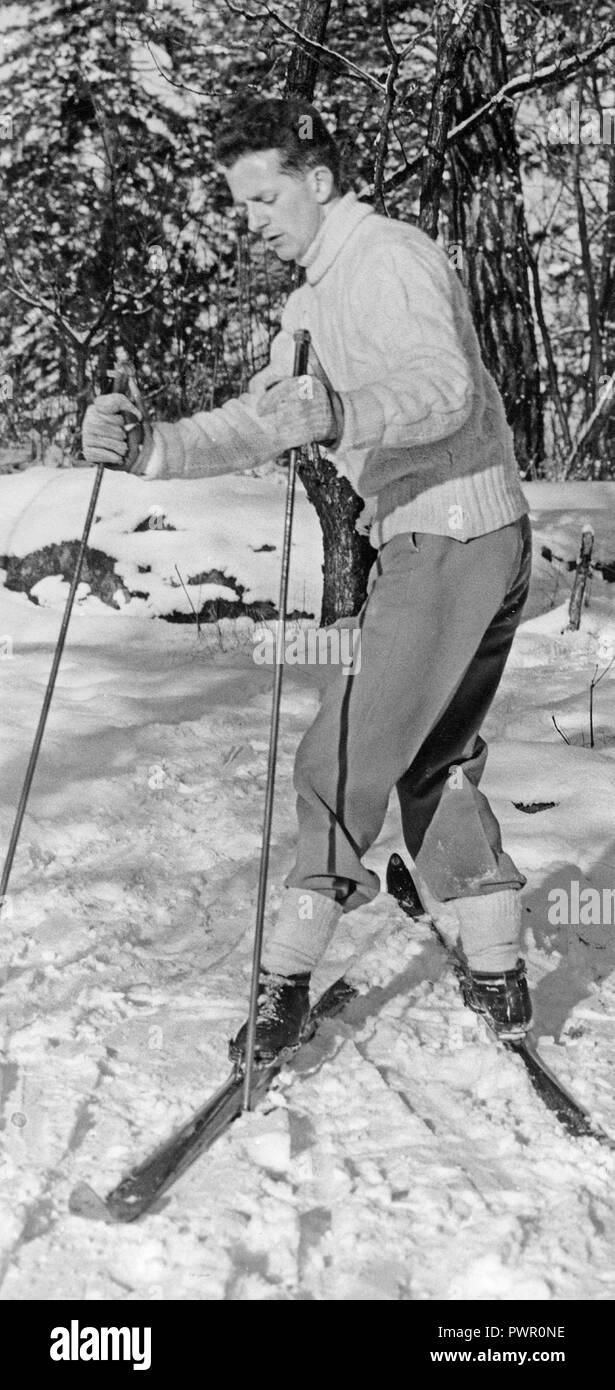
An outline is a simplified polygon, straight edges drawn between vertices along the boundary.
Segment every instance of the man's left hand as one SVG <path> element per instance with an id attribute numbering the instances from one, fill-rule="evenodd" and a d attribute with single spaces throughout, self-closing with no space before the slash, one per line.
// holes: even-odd
<path id="1" fill-rule="evenodd" d="M 328 391 L 319 378 L 309 375 L 284 379 L 273 386 L 263 395 L 257 406 L 259 416 L 268 417 L 279 439 L 280 451 L 314 442 L 332 445 L 337 441 L 342 417 L 342 407 L 338 397 Z"/>

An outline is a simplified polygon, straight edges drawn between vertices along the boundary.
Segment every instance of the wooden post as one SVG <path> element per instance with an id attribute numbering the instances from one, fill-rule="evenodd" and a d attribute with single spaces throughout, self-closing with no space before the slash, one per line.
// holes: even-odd
<path id="1" fill-rule="evenodd" d="M 569 630 L 579 630 L 584 595 L 591 570 L 591 559 L 594 541 L 594 531 L 590 524 L 586 523 L 582 530 L 580 553 L 571 595 L 569 607 Z"/>

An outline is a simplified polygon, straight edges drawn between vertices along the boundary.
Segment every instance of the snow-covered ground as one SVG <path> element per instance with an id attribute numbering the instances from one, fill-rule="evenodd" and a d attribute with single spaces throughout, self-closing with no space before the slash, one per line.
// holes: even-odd
<path id="1" fill-rule="evenodd" d="M 262 1109 L 242 1119 L 180 1182 L 155 1214 L 131 1227 L 101 1226 L 67 1212 L 68 1193 L 81 1180 L 105 1190 L 208 1095 L 227 1073 L 226 1041 L 246 1013 L 270 706 L 271 668 L 253 663 L 249 620 L 202 631 L 160 621 L 176 564 L 184 577 L 213 567 L 236 577 L 254 600 L 276 597 L 284 489 L 274 475 L 152 486 L 122 476 L 105 477 L 94 543 L 132 567 L 148 564 L 148 597 L 117 611 L 84 596 L 74 615 L 2 924 L 3 1034 L 0 1232 L 3 1299 L 368 1300 L 609 1300 L 615 1297 L 613 1188 L 615 1157 L 590 1140 L 571 1140 L 543 1108 L 516 1060 L 498 1050 L 463 1004 L 441 953 L 423 926 L 412 927 L 385 895 L 347 919 L 315 984 L 322 987 L 346 969 L 365 991 L 343 1018 L 327 1024 Z M 570 573 L 539 556 L 542 544 L 567 559 L 576 556 L 583 521 L 593 521 L 599 559 L 615 559 L 615 484 L 529 487 L 537 555 L 531 603 L 485 732 L 491 747 L 485 782 L 510 850 L 526 874 L 526 941 L 542 1050 L 576 1093 L 615 1136 L 615 927 L 585 911 L 586 923 L 552 924 L 549 892 L 615 888 L 615 666 L 595 689 L 595 748 L 589 748 L 588 691 L 615 646 L 615 587 L 597 576 L 579 634 L 564 633 Z M 0 790 L 0 844 L 7 842 L 61 617 L 62 584 L 49 580 L 37 605 L 0 587 L 2 779 Z M 33 471 L 0 479 L 0 554 L 17 554 L 79 534 L 92 474 Z M 323 671 L 306 665 L 286 669 L 270 882 L 274 901 L 293 855 L 292 760 L 297 741 L 315 713 Z M 298 505 L 291 603 L 318 614 L 321 550 L 315 519 L 302 496 Z M 382 875 L 391 850 L 402 848 L 395 805 L 368 862 Z M 152 505 L 161 508 L 176 531 L 133 532 Z"/>
<path id="2" fill-rule="evenodd" d="M 235 580 L 244 591 L 245 603 L 278 603 L 280 538 L 275 522 L 284 506 L 285 479 L 281 470 L 271 466 L 264 476 L 233 475 L 204 480 L 147 483 L 124 473 L 106 473 L 88 545 L 114 559 L 118 582 L 117 603 L 128 617 L 198 612 L 207 599 L 238 600 Z M 81 536 L 94 476 L 89 469 L 53 471 L 40 467 L 1 478 L 0 556 L 24 557 L 42 548 Z M 298 499 L 288 611 L 319 612 L 321 589 L 322 539 L 317 517 L 301 488 Z M 35 598 L 43 604 L 62 602 L 70 587 L 51 575 L 34 588 Z M 79 601 L 83 613 L 105 612 L 104 606 L 84 588 Z M 200 576 L 219 570 L 226 581 L 207 583 Z M 134 596 L 128 602 L 119 585 Z"/>

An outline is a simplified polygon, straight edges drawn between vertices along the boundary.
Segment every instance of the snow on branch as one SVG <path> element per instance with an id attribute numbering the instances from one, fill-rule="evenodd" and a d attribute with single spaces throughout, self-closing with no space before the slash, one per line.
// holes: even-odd
<path id="1" fill-rule="evenodd" d="M 449 131 L 447 141 L 449 146 L 471 130 L 503 102 L 512 100 L 521 94 L 554 85 L 564 86 L 584 69 L 615 46 L 615 30 L 610 29 L 597 43 L 580 53 L 561 59 L 554 59 L 531 72 L 518 75 L 507 82 L 483 104 Z M 384 186 L 385 193 L 394 190 L 420 169 L 427 152 L 423 150 L 387 180 Z"/>
<path id="2" fill-rule="evenodd" d="M 610 412 L 613 402 L 613 395 L 615 388 L 615 370 L 601 392 L 593 411 L 579 432 L 566 462 L 563 477 L 567 478 L 580 452 L 589 441 L 597 426 Z"/>
<path id="3" fill-rule="evenodd" d="M 251 11 L 230 0 L 223 0 L 229 11 L 251 21 L 262 19 L 271 19 L 305 52 L 310 56 L 318 56 L 322 65 L 334 71 L 343 71 L 382 95 L 386 95 L 386 87 L 375 77 L 344 56 L 303 34 L 294 26 L 286 21 L 265 2 L 258 9 Z"/>
<path id="4" fill-rule="evenodd" d="M 79 350 L 90 346 L 95 335 L 103 322 L 114 297 L 113 287 L 107 292 L 101 308 L 93 323 L 85 332 L 81 333 L 75 330 L 53 302 L 31 290 L 21 275 L 15 264 L 4 221 L 0 215 L 0 229 L 6 252 L 7 261 L 13 280 L 6 280 L 6 288 L 18 301 L 38 310 L 49 317 L 58 327 L 61 333 Z"/>

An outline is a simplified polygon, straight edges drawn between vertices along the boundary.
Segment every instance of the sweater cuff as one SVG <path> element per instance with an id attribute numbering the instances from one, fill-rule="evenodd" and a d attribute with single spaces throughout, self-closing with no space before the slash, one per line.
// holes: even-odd
<path id="1" fill-rule="evenodd" d="M 154 425 L 153 430 L 153 446 L 149 455 L 143 450 L 136 467 L 133 471 L 148 479 L 158 479 L 166 476 L 164 444 L 160 435 Z"/>
<path id="2" fill-rule="evenodd" d="M 364 448 L 382 443 L 385 426 L 384 414 L 380 403 L 369 388 L 364 388 L 360 391 L 345 392 L 337 397 L 341 414 L 342 432 L 337 435 L 335 447 L 343 446 L 347 448 Z"/>

